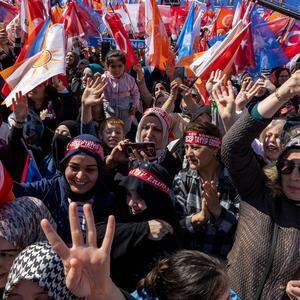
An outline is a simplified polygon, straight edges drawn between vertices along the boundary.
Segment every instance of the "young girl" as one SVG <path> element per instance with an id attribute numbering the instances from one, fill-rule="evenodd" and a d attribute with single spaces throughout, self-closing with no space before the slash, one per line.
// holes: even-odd
<path id="1" fill-rule="evenodd" d="M 103 76 L 106 78 L 107 84 L 104 94 L 103 105 L 106 118 L 111 117 L 116 117 L 122 120 L 125 124 L 125 133 L 129 132 L 131 127 L 132 121 L 131 115 L 133 115 L 138 108 L 140 103 L 140 94 L 134 78 L 128 74 L 124 72 L 126 61 L 125 54 L 118 50 L 114 50 L 109 52 L 106 58 L 106 64 L 107 70 Z"/>

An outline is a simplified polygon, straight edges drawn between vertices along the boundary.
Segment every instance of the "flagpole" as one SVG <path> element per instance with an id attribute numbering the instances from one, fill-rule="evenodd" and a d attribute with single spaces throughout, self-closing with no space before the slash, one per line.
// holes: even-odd
<path id="1" fill-rule="evenodd" d="M 257 3 L 261 5 L 266 7 L 283 14 L 296 19 L 299 20 L 300 20 L 300 13 L 298 13 L 287 8 L 288 7 L 283 7 L 271 2 L 267 0 L 257 0 Z"/>

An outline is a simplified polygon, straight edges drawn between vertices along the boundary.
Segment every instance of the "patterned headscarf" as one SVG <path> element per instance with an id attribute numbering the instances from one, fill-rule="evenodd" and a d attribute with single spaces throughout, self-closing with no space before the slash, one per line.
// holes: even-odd
<path id="1" fill-rule="evenodd" d="M 156 149 L 157 161 L 158 162 L 162 161 L 164 159 L 167 145 L 168 145 L 169 140 L 169 136 L 171 124 L 171 120 L 167 112 L 162 109 L 158 107 L 154 107 L 146 110 L 143 115 L 138 125 L 136 136 L 136 142 L 138 143 L 142 142 L 141 137 L 141 132 L 145 122 L 145 118 L 150 115 L 156 116 L 160 122 L 162 126 L 163 133 L 161 146 L 160 149 Z"/>
<path id="2" fill-rule="evenodd" d="M 20 197 L 0 207 L 0 236 L 11 243 L 20 250 L 33 243 L 46 240 L 40 225 L 41 220 L 45 218 L 56 228 L 55 222 L 54 222 L 50 213 L 44 204 L 38 199 L 31 197 Z"/>
<path id="3" fill-rule="evenodd" d="M 67 288 L 65 284 L 64 268 L 62 262 L 49 243 L 45 242 L 39 242 L 31 245 L 22 251 L 15 260 L 9 274 L 7 283 L 5 289 L 3 299 L 6 299 L 12 291 L 14 286 L 15 286 L 22 280 L 29 280 L 35 282 L 48 293 L 49 296 L 59 300 L 71 300 L 80 299 L 82 298 L 75 297 Z"/>

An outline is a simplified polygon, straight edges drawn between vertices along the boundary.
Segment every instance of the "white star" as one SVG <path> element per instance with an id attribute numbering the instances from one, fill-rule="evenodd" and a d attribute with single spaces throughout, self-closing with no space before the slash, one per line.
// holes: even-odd
<path id="1" fill-rule="evenodd" d="M 244 49 L 247 44 L 247 40 L 242 40 L 241 45 L 242 49 Z"/>

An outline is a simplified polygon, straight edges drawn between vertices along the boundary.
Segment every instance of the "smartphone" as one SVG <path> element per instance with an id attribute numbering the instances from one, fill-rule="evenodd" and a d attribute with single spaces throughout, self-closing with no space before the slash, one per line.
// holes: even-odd
<path id="1" fill-rule="evenodd" d="M 182 83 L 184 81 L 185 75 L 185 67 L 175 67 L 174 72 L 174 76 L 175 80 L 178 79 L 180 79 Z"/>
<path id="2" fill-rule="evenodd" d="M 125 144 L 124 147 L 125 154 L 129 157 L 131 153 L 132 155 L 133 150 L 137 150 L 140 153 L 142 151 L 150 158 L 155 158 L 156 156 L 155 143 L 151 142 L 146 142 L 144 143 L 133 143 Z"/>

